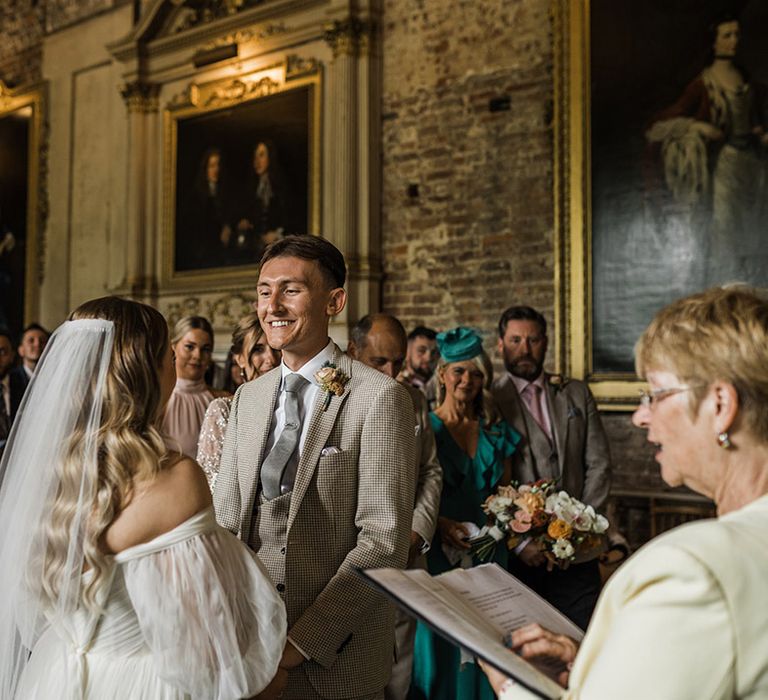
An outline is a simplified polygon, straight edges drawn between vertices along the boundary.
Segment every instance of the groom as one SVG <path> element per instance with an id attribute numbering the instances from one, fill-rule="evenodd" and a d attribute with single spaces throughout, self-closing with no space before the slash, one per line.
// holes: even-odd
<path id="1" fill-rule="evenodd" d="M 270 245 L 262 259 L 257 291 L 257 311 L 269 345 L 284 354 L 281 366 L 242 386 L 233 401 L 215 494 L 217 520 L 244 540 L 258 554 L 286 603 L 289 631 L 279 673 L 263 696 L 307 700 L 311 698 L 382 698 L 393 661 L 393 609 L 355 574 L 356 567 L 403 567 L 407 561 L 414 496 L 414 414 L 407 391 L 385 375 L 345 356 L 328 337 L 329 320 L 341 312 L 346 302 L 344 257 L 330 242 L 315 236 L 290 236 Z"/>

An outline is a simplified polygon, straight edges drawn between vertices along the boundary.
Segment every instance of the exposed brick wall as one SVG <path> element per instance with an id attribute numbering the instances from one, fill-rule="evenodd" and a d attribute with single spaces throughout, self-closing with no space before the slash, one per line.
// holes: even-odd
<path id="1" fill-rule="evenodd" d="M 30 84 L 41 80 L 42 42 L 44 35 L 58 30 L 116 5 L 123 4 L 131 0 L 6 0 L 0 3 L 0 26 L 2 33 L 2 42 L 0 42 L 0 78 L 9 85 L 16 86 Z"/>
<path id="2" fill-rule="evenodd" d="M 553 301 L 552 131 L 551 126 L 552 44 L 548 4 L 539 0 L 424 0 L 414 3 L 386 0 L 384 9 L 383 182 L 383 249 L 384 271 L 383 308 L 399 316 L 408 327 L 421 323 L 443 329 L 462 322 L 487 334 L 489 348 L 499 312 L 507 305 L 525 300 L 551 316 Z M 490 100 L 509 98 L 509 111 L 489 111 Z"/>
<path id="3" fill-rule="evenodd" d="M 540 309 L 551 322 L 555 299 L 552 183 L 553 171 L 553 130 L 551 110 L 553 95 L 553 45 L 549 3 L 538 0 L 385 0 L 383 32 L 383 185 L 382 236 L 384 272 L 383 309 L 400 317 L 408 328 L 423 323 L 441 330 L 462 323 L 483 332 L 487 351 L 494 357 L 495 327 L 500 311 L 514 303 L 527 303 Z M 615 463 L 614 489 L 666 491 L 643 431 L 633 427 L 628 413 L 608 413 L 603 416 Z M 648 537 L 648 506 L 621 502 L 617 517 L 636 545 Z M 489 99 L 509 96 L 510 111 L 489 112 Z"/>
<path id="4" fill-rule="evenodd" d="M 12 86 L 34 83 L 41 79 L 41 46 L 45 16 L 45 3 L 32 0 L 11 0 L 0 4 L 0 28 L 2 28 L 2 42 L 0 42 L 0 79 Z"/>

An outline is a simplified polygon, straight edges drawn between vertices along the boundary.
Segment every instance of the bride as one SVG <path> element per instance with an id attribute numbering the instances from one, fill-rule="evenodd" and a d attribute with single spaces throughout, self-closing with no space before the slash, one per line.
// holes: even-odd
<path id="1" fill-rule="evenodd" d="M 234 699 L 257 695 L 276 674 L 285 641 L 286 620 L 282 602 L 255 556 L 238 540 L 216 524 L 205 476 L 194 460 L 167 451 L 156 426 L 176 377 L 165 320 L 147 305 L 110 296 L 82 304 L 53 335 L 21 407 L 0 468 L 0 698 L 35 699 L 71 698 Z"/>

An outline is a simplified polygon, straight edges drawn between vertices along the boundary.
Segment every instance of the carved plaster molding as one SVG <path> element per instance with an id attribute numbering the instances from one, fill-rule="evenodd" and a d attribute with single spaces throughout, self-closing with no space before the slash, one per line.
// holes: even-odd
<path id="1" fill-rule="evenodd" d="M 192 82 L 184 90 L 173 97 L 169 103 L 170 108 L 221 106 L 238 103 L 244 100 L 270 95 L 280 90 L 281 85 L 268 76 L 251 79 L 245 78 L 237 78 L 226 82 L 213 85 L 200 85 Z"/>
<path id="2" fill-rule="evenodd" d="M 295 55 L 288 55 L 286 61 L 286 80 L 293 79 L 313 74 L 319 71 L 321 66 L 320 62 L 315 58 L 306 58 Z"/>
<path id="3" fill-rule="evenodd" d="M 176 33 L 185 31 L 201 25 L 209 23 L 221 18 L 231 16 L 262 3 L 263 0 L 172 0 L 172 4 L 178 5 L 187 12 L 173 29 Z"/>
<path id="4" fill-rule="evenodd" d="M 36 252 L 37 258 L 37 285 L 43 285 L 45 274 L 46 230 L 49 213 L 48 180 L 49 164 L 49 136 L 50 128 L 47 119 L 41 121 L 40 145 L 39 149 L 37 193 L 37 248 Z"/>
<path id="5" fill-rule="evenodd" d="M 211 321 L 214 328 L 234 330 L 240 319 L 253 311 L 253 304 L 254 298 L 245 294 L 239 293 L 229 294 L 207 304 L 208 317 Z"/>
<path id="6" fill-rule="evenodd" d="M 125 84 L 121 89 L 121 94 L 129 112 L 148 113 L 153 113 L 158 111 L 159 107 L 159 102 L 158 97 L 161 85 L 157 83 L 151 83 L 140 80 L 136 80 Z"/>
<path id="7" fill-rule="evenodd" d="M 344 20 L 337 20 L 326 25 L 324 29 L 324 39 L 332 49 L 334 58 L 343 55 L 355 56 L 367 53 L 370 48 L 370 39 L 373 28 L 371 23 L 356 17 L 352 16 Z"/>
<path id="8" fill-rule="evenodd" d="M 171 329 L 182 317 L 193 315 L 201 315 L 206 317 L 215 329 L 230 332 L 234 329 L 240 319 L 253 311 L 253 297 L 243 293 L 237 292 L 225 294 L 210 300 L 205 300 L 197 296 L 190 296 L 172 301 L 168 304 L 165 310 L 165 316 Z"/>
<path id="9" fill-rule="evenodd" d="M 197 297 L 188 297 L 175 301 L 168 304 L 165 311 L 165 316 L 171 330 L 182 317 L 193 315 L 201 315 L 202 301 Z"/>

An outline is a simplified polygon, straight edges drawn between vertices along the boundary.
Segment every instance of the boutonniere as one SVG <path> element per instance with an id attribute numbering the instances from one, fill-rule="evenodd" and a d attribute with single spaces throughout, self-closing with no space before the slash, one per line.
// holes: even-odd
<path id="1" fill-rule="evenodd" d="M 320 370 L 317 371 L 314 376 L 321 389 L 326 394 L 323 406 L 323 411 L 326 411 L 330 403 L 332 395 L 341 396 L 344 391 L 344 387 L 351 378 L 335 366 L 337 365 L 330 363 L 325 363 Z"/>
<path id="2" fill-rule="evenodd" d="M 549 375 L 548 380 L 549 385 L 551 386 L 556 393 L 566 385 L 570 381 L 562 375 Z"/>

